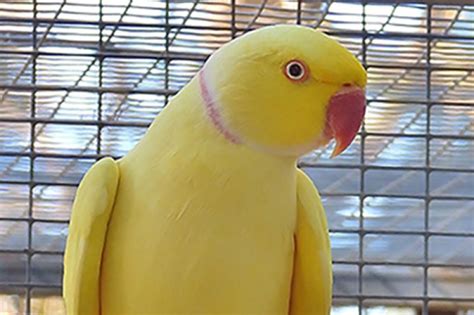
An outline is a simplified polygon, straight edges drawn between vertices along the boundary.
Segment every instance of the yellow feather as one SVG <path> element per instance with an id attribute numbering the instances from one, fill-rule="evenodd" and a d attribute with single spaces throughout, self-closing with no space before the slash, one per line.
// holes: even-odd
<path id="1" fill-rule="evenodd" d="M 313 186 L 295 167 L 298 156 L 317 146 L 317 140 L 324 128 L 327 103 L 330 96 L 346 82 L 365 86 L 365 72 L 353 56 L 333 40 L 313 30 L 295 26 L 268 27 L 251 33 L 219 49 L 205 65 L 200 77 L 196 77 L 175 97 L 155 120 L 143 138 L 131 152 L 117 162 L 107 159 L 92 168 L 81 183 L 74 206 L 66 254 L 64 292 L 69 315 L 159 314 L 327 314 L 330 303 L 331 281 L 330 255 L 326 223 L 319 197 Z M 289 82 L 283 73 L 285 62 L 294 57 L 305 59 L 312 72 L 309 80 L 301 85 Z M 203 82 L 209 90 L 208 95 L 203 90 Z"/>
<path id="2" fill-rule="evenodd" d="M 113 216 L 110 222 L 103 264 L 102 285 L 102 314 L 284 314 L 288 311 L 293 255 L 293 234 L 296 217 L 296 196 L 295 159 L 274 157 L 228 142 L 211 124 L 203 123 L 202 103 L 196 99 L 196 81 L 192 81 L 160 116 L 139 145 L 120 162 L 121 178 Z"/>
<path id="3" fill-rule="evenodd" d="M 331 305 L 332 283 L 331 255 L 326 217 L 319 194 L 311 181 L 302 171 L 298 170 L 297 193 L 297 205 L 298 213 L 295 237 L 295 253 L 290 315 L 303 314 L 329 314 Z"/>
<path id="4" fill-rule="evenodd" d="M 65 271 L 63 282 L 63 293 L 68 314 L 99 314 L 99 305 L 100 273 L 104 243 L 107 231 L 107 226 L 114 203 L 119 175 L 119 171 L 115 162 L 109 158 L 105 158 L 96 163 L 87 173 L 83 179 L 78 189 L 73 207 L 64 261 Z"/>

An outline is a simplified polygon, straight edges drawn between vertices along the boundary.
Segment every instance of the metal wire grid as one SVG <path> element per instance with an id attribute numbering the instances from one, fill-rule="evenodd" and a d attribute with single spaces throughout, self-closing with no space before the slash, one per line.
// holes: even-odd
<path id="1" fill-rule="evenodd" d="M 474 268 L 473 177 L 474 26 L 474 6 L 465 1 L 436 4 L 392 2 L 380 3 L 349 1 L 192 1 L 180 2 L 162 1 L 62 0 L 4 1 L 0 3 L 0 156 L 0 264 L 0 290 L 25 296 L 25 313 L 32 312 L 32 298 L 45 294 L 58 293 L 60 289 L 61 261 L 71 201 L 80 178 L 96 159 L 108 155 L 118 157 L 126 153 L 143 134 L 153 117 L 158 114 L 169 98 L 193 76 L 211 52 L 225 42 L 248 30 L 275 23 L 296 23 L 318 27 L 335 37 L 358 56 L 369 72 L 369 108 L 364 128 L 348 152 L 334 161 L 328 159 L 328 150 L 319 150 L 302 159 L 301 164 L 318 185 L 328 212 L 335 264 L 335 304 L 357 304 L 361 315 L 368 305 L 387 304 L 414 305 L 428 315 L 428 306 L 442 304 L 457 308 L 474 305 L 473 272 Z"/>

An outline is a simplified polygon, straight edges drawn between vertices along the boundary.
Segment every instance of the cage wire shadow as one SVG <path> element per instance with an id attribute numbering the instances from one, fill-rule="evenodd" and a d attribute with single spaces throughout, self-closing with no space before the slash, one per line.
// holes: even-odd
<path id="1" fill-rule="evenodd" d="M 455 309 L 473 308 L 474 255 L 471 250 L 474 244 L 474 197 L 471 191 L 474 186 L 474 112 L 474 5 L 468 1 L 338 1 L 217 0 L 213 1 L 77 1 L 7 0 L 0 4 L 0 187 L 0 260 L 5 267 L 0 272 L 0 293 L 19 296 L 25 313 L 35 312 L 33 300 L 41 296 L 61 293 L 61 262 L 70 208 L 75 189 L 81 177 L 94 161 L 104 156 L 120 157 L 140 138 L 153 118 L 173 95 L 195 74 L 211 52 L 224 43 L 245 32 L 268 24 L 293 23 L 317 27 L 336 38 L 356 55 L 368 70 L 368 111 L 365 123 L 356 141 L 344 155 L 335 160 L 328 160 L 331 147 L 313 152 L 300 161 L 300 165 L 312 178 L 320 190 L 327 211 L 333 248 L 335 275 L 334 305 L 356 305 L 360 315 L 371 305 L 405 305 L 414 307 L 424 314 L 439 306 Z"/>

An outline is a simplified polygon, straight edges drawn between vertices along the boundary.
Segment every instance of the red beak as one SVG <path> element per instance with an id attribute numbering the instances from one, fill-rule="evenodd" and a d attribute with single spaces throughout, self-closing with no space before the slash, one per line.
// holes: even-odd
<path id="1" fill-rule="evenodd" d="M 362 123 L 365 113 L 366 103 L 364 90 L 356 86 L 345 86 L 332 96 L 329 102 L 327 113 L 327 119 L 325 133 L 328 139 L 334 138 L 336 141 L 336 145 L 331 155 L 331 158 L 336 156 L 343 152 L 351 143 L 354 139 Z"/>

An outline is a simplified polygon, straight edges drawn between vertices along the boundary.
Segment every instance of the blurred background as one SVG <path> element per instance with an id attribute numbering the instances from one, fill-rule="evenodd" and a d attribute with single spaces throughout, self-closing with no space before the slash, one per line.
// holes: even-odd
<path id="1" fill-rule="evenodd" d="M 335 274 L 333 315 L 461 315 L 474 314 L 474 283 L 474 4 L 471 0 L 410 1 L 302 0 L 217 0 L 203 1 L 127 0 L 0 0 L 0 314 L 53 314 L 60 302 L 63 252 L 71 206 L 76 187 L 86 170 L 101 156 L 123 156 L 143 135 L 148 125 L 177 91 L 190 80 L 215 49 L 244 32 L 266 25 L 280 23 L 302 24 L 320 29 L 337 39 L 357 56 L 368 70 L 368 109 L 364 127 L 353 145 L 340 157 L 330 160 L 331 147 L 310 153 L 299 164 L 312 178 L 320 190 L 330 224 Z"/>

